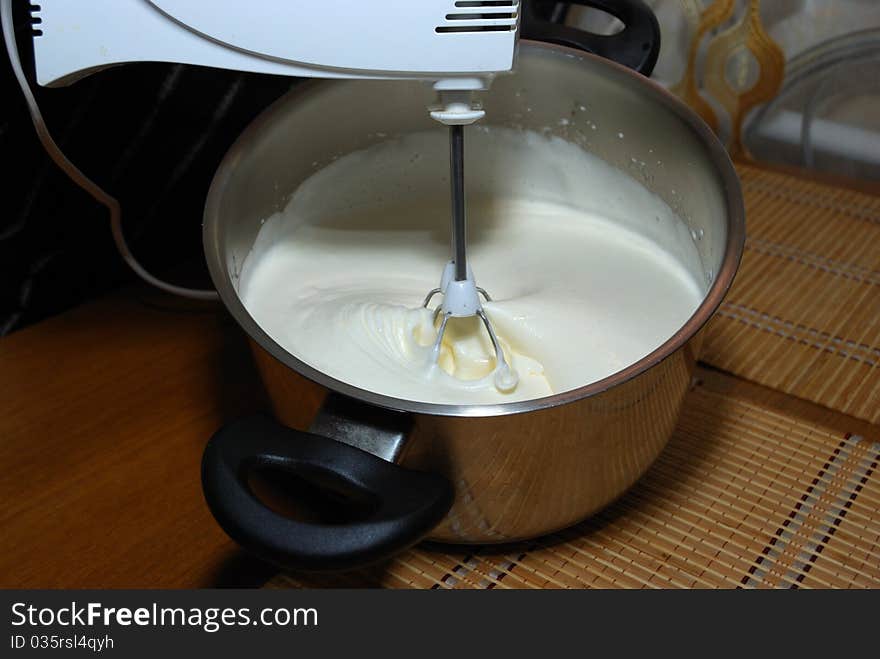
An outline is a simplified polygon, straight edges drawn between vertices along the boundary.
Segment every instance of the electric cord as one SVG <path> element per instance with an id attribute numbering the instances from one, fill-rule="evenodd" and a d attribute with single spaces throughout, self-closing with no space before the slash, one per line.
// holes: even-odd
<path id="1" fill-rule="evenodd" d="M 219 300 L 217 291 L 192 289 L 175 285 L 164 281 L 151 274 L 139 263 L 130 250 L 123 234 L 121 220 L 121 207 L 117 199 L 106 192 L 70 162 L 58 146 L 50 134 L 21 65 L 14 29 L 12 6 L 12 0 L 0 0 L 0 20 L 6 47 L 14 74 L 24 96 L 38 137 L 47 154 L 54 162 L 74 183 L 85 191 L 109 211 L 111 230 L 117 250 L 127 265 L 143 280 L 151 285 L 164 291 L 182 297 L 199 300 Z"/>

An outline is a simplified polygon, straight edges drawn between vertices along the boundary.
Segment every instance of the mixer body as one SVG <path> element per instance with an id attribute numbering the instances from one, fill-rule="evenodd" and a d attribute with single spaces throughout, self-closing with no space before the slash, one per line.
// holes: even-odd
<path id="1" fill-rule="evenodd" d="M 457 3 L 452 0 L 420 0 L 416 2 L 389 0 L 359 3 L 348 0 L 325 0 L 315 3 L 266 0 L 256 3 L 237 0 L 93 0 L 86 2 L 44 0 L 31 5 L 31 15 L 37 20 L 34 44 L 38 83 L 46 86 L 65 85 L 87 74 L 112 65 L 143 61 L 174 62 L 288 76 L 334 78 L 398 78 L 440 81 L 442 89 L 481 89 L 494 74 L 511 69 L 519 25 L 519 1 Z"/>

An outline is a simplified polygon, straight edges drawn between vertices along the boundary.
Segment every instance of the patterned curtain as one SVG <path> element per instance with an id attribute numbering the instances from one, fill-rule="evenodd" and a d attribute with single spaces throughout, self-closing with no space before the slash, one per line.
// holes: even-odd
<path id="1" fill-rule="evenodd" d="M 880 180 L 880 0 L 644 0 L 657 14 L 662 30 L 661 52 L 653 77 L 687 103 L 713 128 L 735 157 L 813 169 L 861 180 Z M 597 31 L 613 32 L 614 24 L 594 10 L 585 10 L 571 17 L 576 25 Z"/>

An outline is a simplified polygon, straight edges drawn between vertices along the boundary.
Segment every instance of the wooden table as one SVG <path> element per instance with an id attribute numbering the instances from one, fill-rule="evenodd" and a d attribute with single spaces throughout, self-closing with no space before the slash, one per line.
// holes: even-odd
<path id="1" fill-rule="evenodd" d="M 218 527 L 204 503 L 200 489 L 199 464 L 205 442 L 227 419 L 265 407 L 264 396 L 243 334 L 218 306 L 178 301 L 162 295 L 138 290 L 90 304 L 0 340 L 0 587 L 201 587 L 261 585 L 274 571 L 244 554 Z"/>

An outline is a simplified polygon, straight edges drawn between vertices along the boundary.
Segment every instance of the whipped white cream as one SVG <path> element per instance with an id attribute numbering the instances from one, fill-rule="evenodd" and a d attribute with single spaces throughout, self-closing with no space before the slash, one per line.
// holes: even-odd
<path id="1" fill-rule="evenodd" d="M 297 358 L 337 379 L 377 393 L 417 401 L 456 404 L 487 404 L 536 398 L 573 389 L 606 377 L 647 355 L 677 331 L 700 304 L 706 289 L 691 232 L 663 201 L 634 180 L 581 149 L 562 140 L 508 129 L 469 130 L 466 169 L 468 191 L 469 259 L 477 281 L 494 299 L 484 305 L 520 382 L 513 391 L 499 392 L 492 376 L 496 360 L 487 334 L 477 318 L 450 320 L 438 367 L 431 367 L 431 347 L 436 335 L 431 311 L 419 307 L 427 291 L 435 287 L 449 255 L 449 214 L 446 134 L 441 131 L 404 136 L 340 158 L 302 183 L 283 211 L 267 219 L 242 270 L 239 293 L 250 314 L 271 337 Z"/>

